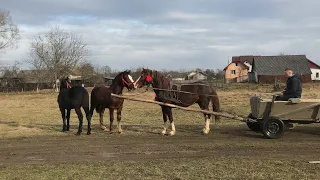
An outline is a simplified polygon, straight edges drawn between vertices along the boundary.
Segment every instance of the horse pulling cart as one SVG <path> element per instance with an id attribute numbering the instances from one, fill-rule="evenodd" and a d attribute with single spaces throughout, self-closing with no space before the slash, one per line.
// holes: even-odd
<path id="1" fill-rule="evenodd" d="M 150 100 L 139 99 L 125 96 L 112 94 L 112 96 L 129 100 L 150 103 L 154 104 L 163 105 L 188 111 L 200 112 L 220 116 L 245 122 L 250 129 L 257 132 L 261 132 L 266 137 L 270 139 L 277 139 L 281 137 L 284 133 L 285 127 L 291 123 L 304 124 L 319 123 L 320 116 L 319 112 L 320 104 L 320 100 L 312 99 L 289 99 L 289 101 L 275 101 L 276 95 L 271 99 L 263 99 L 257 96 L 254 96 L 250 98 L 251 113 L 246 117 L 242 117 L 235 115 L 229 114 L 188 108 L 166 103 Z"/>

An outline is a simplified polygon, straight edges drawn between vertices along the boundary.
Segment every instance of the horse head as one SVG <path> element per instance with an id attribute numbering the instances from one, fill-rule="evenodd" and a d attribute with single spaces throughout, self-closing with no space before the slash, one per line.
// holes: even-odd
<path id="1" fill-rule="evenodd" d="M 73 87 L 70 85 L 69 78 L 68 77 L 64 77 L 60 79 L 60 90 L 65 89 L 69 89 Z"/>
<path id="2" fill-rule="evenodd" d="M 129 91 L 135 89 L 134 85 L 134 81 L 131 75 L 130 76 L 131 71 L 129 70 L 125 70 L 127 71 L 124 71 L 118 74 L 113 81 L 113 83 L 114 83 L 120 86 L 126 87 Z"/>
<path id="3" fill-rule="evenodd" d="M 135 83 L 135 88 L 141 88 L 146 85 L 148 86 L 153 83 L 153 73 L 152 73 L 153 71 L 149 69 L 145 69 L 143 68 L 141 72 L 141 75 L 140 76 Z"/>

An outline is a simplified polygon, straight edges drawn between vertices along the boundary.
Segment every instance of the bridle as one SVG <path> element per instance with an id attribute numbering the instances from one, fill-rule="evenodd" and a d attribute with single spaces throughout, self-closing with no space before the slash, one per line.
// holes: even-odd
<path id="1" fill-rule="evenodd" d="M 129 86 L 132 84 L 134 84 L 134 82 L 128 82 L 124 79 L 124 75 L 122 75 L 122 80 L 123 86 L 125 83 L 128 87 Z"/>
<path id="2" fill-rule="evenodd" d="M 66 83 L 67 88 L 72 88 L 72 86 L 67 82 L 69 81 L 65 81 Z"/>

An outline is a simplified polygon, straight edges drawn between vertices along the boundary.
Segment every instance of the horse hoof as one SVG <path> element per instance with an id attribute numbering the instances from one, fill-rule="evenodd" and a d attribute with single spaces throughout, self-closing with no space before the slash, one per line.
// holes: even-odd
<path id="1" fill-rule="evenodd" d="M 106 126 L 100 126 L 101 130 L 106 130 Z"/>
<path id="2" fill-rule="evenodd" d="M 91 132 L 87 132 L 87 135 L 91 135 Z"/>
<path id="3" fill-rule="evenodd" d="M 166 135 L 166 130 L 163 130 L 161 133 L 161 135 Z"/>
<path id="4" fill-rule="evenodd" d="M 172 136 L 176 135 L 175 134 L 175 131 L 170 131 L 169 135 Z"/>
<path id="5" fill-rule="evenodd" d="M 77 132 L 76 135 L 76 136 L 80 136 L 81 132 Z"/>
<path id="6" fill-rule="evenodd" d="M 202 132 L 204 134 L 208 134 L 210 130 L 208 129 L 203 129 Z"/>

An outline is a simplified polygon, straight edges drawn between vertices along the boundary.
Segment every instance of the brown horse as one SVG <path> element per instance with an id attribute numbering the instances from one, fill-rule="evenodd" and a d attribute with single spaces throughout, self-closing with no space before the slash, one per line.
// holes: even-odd
<path id="1" fill-rule="evenodd" d="M 163 75 L 157 71 L 143 68 L 140 76 L 135 83 L 135 88 L 141 88 L 145 85 L 151 84 L 154 89 L 156 96 L 156 100 L 162 102 L 169 103 L 185 107 L 188 107 L 196 103 L 199 105 L 202 110 L 209 110 L 209 106 L 210 100 L 212 103 L 213 111 L 220 112 L 220 105 L 218 96 L 215 90 L 212 86 L 205 84 L 195 83 L 176 85 L 178 84 L 173 84 Z M 171 128 L 170 135 L 175 135 L 175 126 L 173 120 L 172 112 L 172 108 L 167 106 L 160 105 L 162 109 L 163 118 L 164 122 L 164 128 L 162 132 L 163 135 L 166 134 L 167 128 L 167 120 L 169 117 Z M 210 130 L 210 124 L 211 114 L 204 114 L 205 122 L 205 126 L 202 131 L 204 134 L 208 134 Z M 220 116 L 215 116 L 216 121 L 220 120 Z M 178 92 L 180 91 L 190 92 L 188 93 Z M 175 91 L 165 91 L 167 90 L 177 90 Z"/>
<path id="2" fill-rule="evenodd" d="M 112 126 L 114 118 L 114 111 L 116 108 L 117 112 L 117 114 L 118 130 L 120 134 L 122 131 L 120 123 L 121 119 L 121 113 L 123 106 L 124 99 L 122 99 L 111 96 L 111 93 L 119 95 L 120 93 L 121 95 L 124 88 L 125 87 L 129 90 L 135 89 L 134 88 L 134 82 L 131 76 L 130 75 L 130 71 L 126 71 L 119 73 L 114 79 L 109 87 L 102 86 L 100 87 L 94 87 L 91 93 L 91 104 L 90 111 L 91 117 L 95 108 L 97 113 L 99 113 L 100 119 L 100 126 L 103 131 L 107 128 L 103 125 L 103 115 L 106 107 L 107 108 L 109 109 L 110 119 L 110 125 L 109 129 L 111 133 L 112 130 Z"/>

